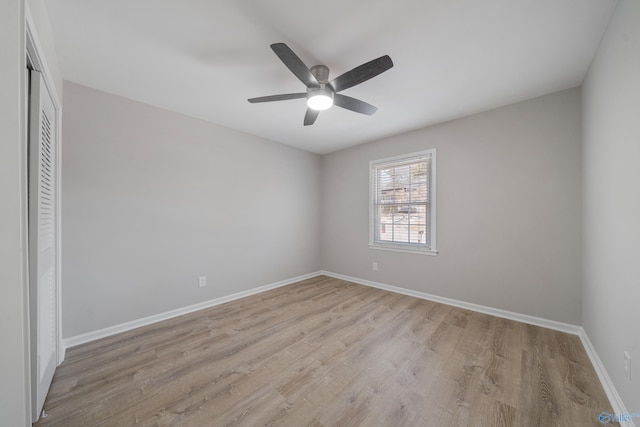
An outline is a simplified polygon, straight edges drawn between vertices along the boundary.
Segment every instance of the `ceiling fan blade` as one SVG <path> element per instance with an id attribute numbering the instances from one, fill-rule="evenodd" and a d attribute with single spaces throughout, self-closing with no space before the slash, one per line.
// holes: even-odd
<path id="1" fill-rule="evenodd" d="M 308 87 L 320 87 L 318 82 L 309 69 L 295 53 L 284 43 L 275 43 L 271 45 L 272 49 L 281 60 L 294 75 Z"/>
<path id="2" fill-rule="evenodd" d="M 307 93 L 291 93 L 285 94 L 266 96 L 253 98 L 248 99 L 248 102 L 253 103 L 269 102 L 286 100 L 304 98 L 307 96 Z"/>
<path id="3" fill-rule="evenodd" d="M 334 89 L 336 93 L 354 86 L 370 79 L 384 72 L 393 67 L 393 63 L 391 59 L 388 54 L 361 65 L 337 77 L 330 82 L 331 85 Z"/>
<path id="4" fill-rule="evenodd" d="M 314 110 L 308 107 L 304 118 L 304 126 L 313 125 L 316 120 L 319 114 L 319 110 Z"/>
<path id="5" fill-rule="evenodd" d="M 334 104 L 337 106 L 359 113 L 368 115 L 372 115 L 377 111 L 377 107 L 360 100 L 347 96 L 340 94 L 334 94 Z"/>

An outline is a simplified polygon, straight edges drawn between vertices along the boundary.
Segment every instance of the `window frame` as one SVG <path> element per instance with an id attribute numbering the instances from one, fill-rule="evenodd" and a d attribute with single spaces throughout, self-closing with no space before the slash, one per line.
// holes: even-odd
<path id="1" fill-rule="evenodd" d="M 427 255 L 438 255 L 436 243 L 436 174 L 436 148 L 417 152 L 369 161 L 369 242 L 368 246 L 370 249 L 399 252 Z M 375 239 L 375 229 L 380 226 L 376 222 L 375 215 L 377 196 L 377 170 L 382 167 L 387 166 L 391 166 L 396 163 L 418 161 L 429 156 L 431 160 L 429 181 L 429 208 L 428 212 L 430 219 L 429 224 L 430 230 L 430 242 L 424 245 L 413 243 L 386 242 Z"/>

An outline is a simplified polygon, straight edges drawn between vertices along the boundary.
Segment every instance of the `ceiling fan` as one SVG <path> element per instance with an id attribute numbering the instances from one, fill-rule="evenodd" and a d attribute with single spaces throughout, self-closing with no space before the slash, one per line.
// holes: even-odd
<path id="1" fill-rule="evenodd" d="M 329 68 L 324 65 L 318 65 L 308 68 L 296 54 L 284 43 L 277 43 L 270 45 L 272 49 L 285 65 L 307 88 L 306 92 L 275 95 L 247 99 L 251 103 L 257 103 L 307 98 L 307 109 L 304 119 L 304 126 L 312 125 L 316 120 L 320 111 L 325 110 L 334 105 L 362 114 L 371 115 L 377 111 L 377 107 L 360 100 L 338 93 L 370 79 L 384 72 L 393 67 L 393 63 L 389 56 L 385 55 L 361 65 L 329 81 Z"/>

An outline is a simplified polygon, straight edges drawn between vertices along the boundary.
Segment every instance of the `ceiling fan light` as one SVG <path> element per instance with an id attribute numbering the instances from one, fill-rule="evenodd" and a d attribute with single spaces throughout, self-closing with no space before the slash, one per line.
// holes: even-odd
<path id="1" fill-rule="evenodd" d="M 333 105 L 333 92 L 329 90 L 325 89 L 318 89 L 308 95 L 307 101 L 307 106 L 314 110 L 320 111 L 325 110 L 329 108 Z"/>

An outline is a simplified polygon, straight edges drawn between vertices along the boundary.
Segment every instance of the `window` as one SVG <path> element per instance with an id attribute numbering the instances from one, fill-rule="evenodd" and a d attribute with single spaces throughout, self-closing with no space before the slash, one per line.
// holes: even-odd
<path id="1" fill-rule="evenodd" d="M 436 164 L 435 149 L 406 155 L 373 161 L 370 164 L 371 203 L 370 208 L 370 248 L 415 253 L 436 254 L 435 241 L 435 176 Z"/>

